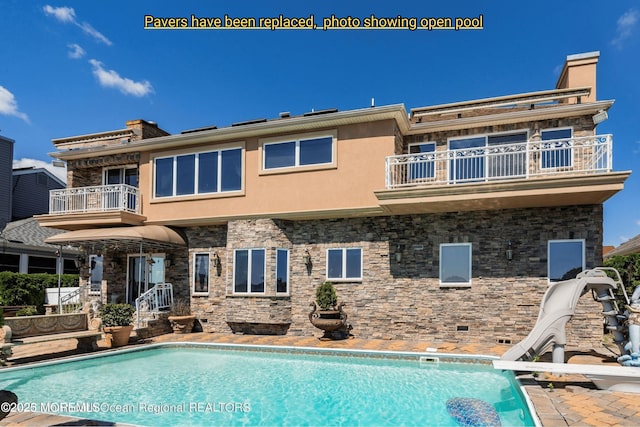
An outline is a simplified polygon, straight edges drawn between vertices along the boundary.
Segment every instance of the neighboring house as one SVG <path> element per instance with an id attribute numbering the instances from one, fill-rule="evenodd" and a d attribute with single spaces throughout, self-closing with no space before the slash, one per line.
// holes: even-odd
<path id="1" fill-rule="evenodd" d="M 7 222 L 11 221 L 12 213 L 12 173 L 13 149 L 14 141 L 6 137 L 0 136 L 0 231 Z"/>
<path id="2" fill-rule="evenodd" d="M 42 168 L 23 168 L 13 169 L 12 194 L 12 221 L 33 217 L 32 216 L 49 212 L 49 191 L 55 189 L 62 189 L 66 187 L 66 184 L 46 169 Z"/>
<path id="3" fill-rule="evenodd" d="M 61 252 L 62 256 L 58 257 L 56 252 L 60 247 L 45 243 L 43 240 L 64 231 L 39 226 L 33 215 L 47 213 L 49 209 L 49 189 L 65 188 L 65 183 L 46 170 L 33 168 L 12 169 L 13 159 L 13 140 L 0 136 L 0 271 L 8 271 L 26 273 L 79 273 L 74 261 L 78 255 L 78 249 L 64 247 Z"/>
<path id="4" fill-rule="evenodd" d="M 620 255 L 629 255 L 631 254 L 640 253 L 640 234 L 621 244 L 605 254 L 605 258 L 609 258 L 613 256 Z"/>
<path id="5" fill-rule="evenodd" d="M 54 274 L 61 273 L 78 274 L 78 269 L 74 263 L 79 253 L 76 248 L 62 247 L 55 245 L 44 243 L 45 239 L 64 232 L 63 230 L 41 227 L 35 218 L 28 218 L 22 220 L 14 221 L 6 224 L 5 228 L 0 233 L 0 271 L 7 271 L 23 273 L 47 273 Z M 62 257 L 58 257 L 58 251 L 62 249 Z"/>
<path id="6" fill-rule="evenodd" d="M 572 277 L 583 269 L 602 265 L 602 203 L 621 189 L 630 172 L 612 171 L 612 135 L 597 135 L 595 124 L 603 120 L 614 101 L 597 101 L 595 76 L 599 53 L 569 55 L 555 89 L 406 110 L 401 104 L 346 111 L 324 110 L 293 117 L 283 112 L 278 119 L 241 122 L 222 128 L 210 127 L 169 135 L 152 122 L 128 121 L 126 129 L 53 140 L 57 158 L 68 162 L 68 189 L 52 192 L 50 213 L 37 217 L 41 224 L 71 230 L 49 241 L 83 246 L 90 253 L 100 249 L 104 257 L 105 300 L 117 299 L 132 303 L 139 294 L 161 282 L 173 282 L 175 297 L 190 298 L 192 311 L 205 331 L 310 335 L 316 331 L 307 318 L 317 285 L 328 280 L 335 283 L 357 337 L 421 339 L 451 342 L 513 342 L 525 337 L 535 323 L 541 298 L 550 281 Z M 588 346 L 602 338 L 599 306 L 586 297 L 572 323 L 572 342 Z"/>

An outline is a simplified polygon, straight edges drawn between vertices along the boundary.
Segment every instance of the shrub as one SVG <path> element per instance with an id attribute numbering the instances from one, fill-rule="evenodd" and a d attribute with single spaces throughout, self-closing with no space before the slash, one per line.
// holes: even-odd
<path id="1" fill-rule="evenodd" d="M 58 287 L 58 275 L 54 274 L 41 273 L 37 274 L 30 274 L 7 272 L 0 272 L 0 305 L 13 306 L 27 305 L 34 306 L 38 309 L 43 307 L 45 296 L 45 288 Z M 71 287 L 78 286 L 79 279 L 78 275 L 65 274 L 60 276 L 61 284 L 62 287 Z"/>
<path id="2" fill-rule="evenodd" d="M 28 306 L 18 310 L 16 313 L 16 316 L 31 316 L 38 315 L 38 312 L 35 306 Z"/>
<path id="3" fill-rule="evenodd" d="M 620 274 L 626 289 L 627 295 L 630 297 L 636 287 L 640 285 L 640 254 L 631 254 L 629 255 L 619 255 L 611 257 L 604 262 L 604 266 L 615 268 Z M 618 295 L 620 299 L 622 299 L 620 295 Z"/>
<path id="4" fill-rule="evenodd" d="M 325 282 L 316 288 L 316 302 L 321 310 L 330 310 L 335 308 L 337 304 L 337 297 L 334 286 L 331 282 Z"/>
<path id="5" fill-rule="evenodd" d="M 126 304 L 104 304 L 99 311 L 103 326 L 109 327 L 116 326 L 128 326 L 132 324 L 134 310 L 133 306 Z"/>
<path id="6" fill-rule="evenodd" d="M 173 316 L 187 316 L 191 315 L 190 305 L 187 300 L 183 299 L 176 299 L 172 304 L 170 308 L 170 314 Z"/>

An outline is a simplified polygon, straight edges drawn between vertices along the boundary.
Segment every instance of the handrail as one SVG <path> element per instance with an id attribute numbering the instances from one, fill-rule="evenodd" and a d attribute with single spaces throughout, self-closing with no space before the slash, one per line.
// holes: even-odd
<path id="1" fill-rule="evenodd" d="M 86 288 L 89 287 L 87 283 L 81 285 L 73 291 L 61 296 L 59 303 L 60 313 L 58 314 L 66 313 L 70 313 L 74 311 L 79 307 L 82 308 L 85 303 Z M 77 297 L 79 297 L 79 302 L 73 302 L 73 300 Z"/>
<path id="2" fill-rule="evenodd" d="M 406 154 L 387 157 L 385 161 L 386 172 L 385 179 L 387 189 L 411 186 L 442 185 L 514 179 L 527 179 L 532 177 L 560 175 L 606 173 L 612 171 L 612 135 L 596 135 L 595 136 L 579 137 L 550 140 L 531 140 L 524 142 L 499 145 L 486 145 L 468 148 Z"/>
<path id="3" fill-rule="evenodd" d="M 139 189 L 127 184 L 112 184 L 98 186 L 78 187 L 50 190 L 49 209 L 50 214 L 89 212 L 126 211 L 133 213 L 139 213 L 140 202 L 140 194 Z"/>
<path id="4" fill-rule="evenodd" d="M 173 287 L 171 283 L 158 283 L 135 299 L 136 317 L 136 327 L 139 328 L 141 323 L 141 312 L 157 313 L 163 309 L 169 309 L 173 303 Z"/>

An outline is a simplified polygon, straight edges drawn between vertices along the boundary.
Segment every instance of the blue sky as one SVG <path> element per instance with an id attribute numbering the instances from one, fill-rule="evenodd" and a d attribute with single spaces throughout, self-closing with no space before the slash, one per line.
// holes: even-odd
<path id="1" fill-rule="evenodd" d="M 210 125 L 224 126 L 249 119 L 277 117 L 279 112 L 304 113 L 312 109 L 337 108 L 344 110 L 367 107 L 374 97 L 376 105 L 403 103 L 408 108 L 554 88 L 565 57 L 572 54 L 599 50 L 597 98 L 616 100 L 607 120 L 598 127 L 598 134 L 614 134 L 614 170 L 634 170 L 640 159 L 639 104 L 640 94 L 640 0 L 603 2 L 590 0 L 525 2 L 494 0 L 443 1 L 333 0 L 247 0 L 234 2 L 218 0 L 74 0 L 48 1 L 0 0 L 0 135 L 16 140 L 14 158 L 25 164 L 51 161 L 52 138 L 123 128 L 126 120 L 141 118 L 154 121 L 171 133 Z M 483 14 L 485 29 L 461 31 L 357 30 L 300 31 L 232 30 L 144 30 L 144 16 L 187 17 L 193 15 L 204 17 L 278 17 L 307 17 L 313 13 L 317 23 L 331 14 L 338 16 L 474 17 Z M 626 183 L 625 190 L 605 203 L 605 244 L 616 245 L 640 233 L 640 174 L 636 172 Z"/>

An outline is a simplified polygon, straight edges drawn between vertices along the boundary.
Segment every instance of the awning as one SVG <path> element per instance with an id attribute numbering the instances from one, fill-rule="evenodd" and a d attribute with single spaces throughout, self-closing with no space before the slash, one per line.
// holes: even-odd
<path id="1" fill-rule="evenodd" d="M 149 225 L 145 226 L 117 227 L 108 228 L 88 229 L 65 232 L 45 239 L 46 243 L 62 245 L 88 245 L 92 244 L 99 248 L 105 246 L 121 250 L 137 250 L 141 245 L 148 249 L 168 249 L 187 246 L 184 238 L 177 232 L 169 227 L 157 225 Z"/>

